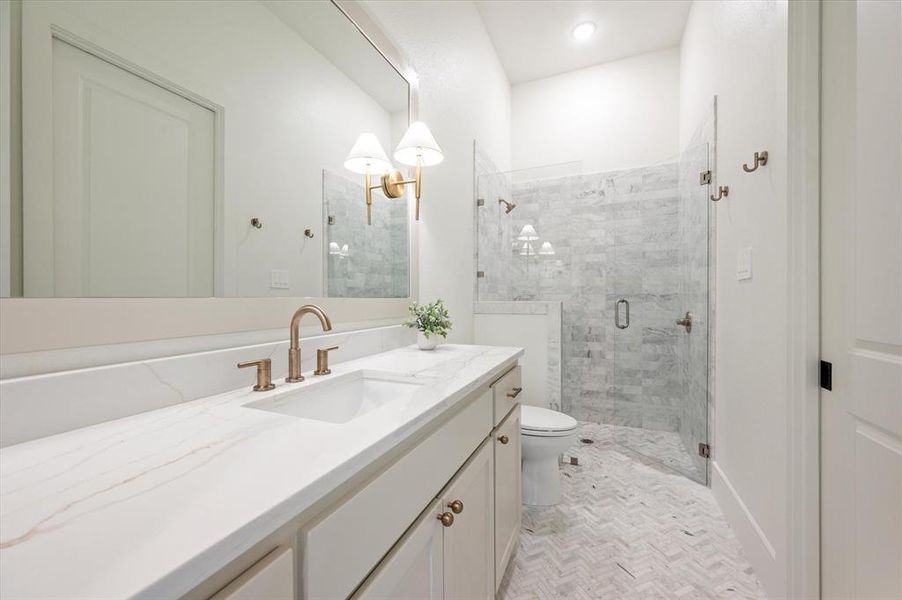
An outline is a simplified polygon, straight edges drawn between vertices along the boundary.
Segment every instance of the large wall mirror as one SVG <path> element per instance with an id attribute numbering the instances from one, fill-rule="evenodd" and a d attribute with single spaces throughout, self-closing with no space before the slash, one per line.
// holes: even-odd
<path id="1" fill-rule="evenodd" d="M 3 246 L 13 248 L 0 265 L 8 296 L 31 298 L 256 298 L 279 297 L 404 298 L 411 296 L 411 223 L 409 198 L 376 198 L 371 224 L 367 224 L 363 178 L 344 169 L 344 158 L 361 132 L 373 132 L 386 147 L 394 147 L 410 122 L 410 85 L 336 4 L 329 1 L 235 0 L 135 0 L 125 1 L 27 0 L 21 4 L 22 184 L 21 204 L 0 227 Z"/>

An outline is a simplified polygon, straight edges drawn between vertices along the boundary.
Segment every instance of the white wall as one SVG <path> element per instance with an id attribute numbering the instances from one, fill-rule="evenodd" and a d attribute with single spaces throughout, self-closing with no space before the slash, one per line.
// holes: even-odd
<path id="1" fill-rule="evenodd" d="M 678 150 L 680 63 L 679 48 L 673 48 L 640 55 L 521 84 L 512 87 L 512 132 L 511 157 L 513 170 L 572 161 L 581 161 L 584 172 L 598 172 L 643 166 L 674 158 Z"/>
<path id="2" fill-rule="evenodd" d="M 716 205 L 716 412 L 714 425 L 712 489 L 771 597 L 787 596 L 788 526 L 787 445 L 788 409 L 786 364 L 787 244 L 787 1 L 761 2 L 754 0 L 714 0 L 693 3 L 681 47 L 681 82 L 680 141 L 686 145 L 717 94 L 717 183 L 730 186 L 730 196 Z M 737 281 L 736 275 L 737 253 L 744 248 L 753 248 L 752 280 Z M 740 166 L 760 150 L 769 150 L 769 164 L 753 174 L 744 173 Z"/>
<path id="3" fill-rule="evenodd" d="M 473 337 L 474 265 L 474 203 L 473 141 L 477 140 L 501 169 L 510 167 L 510 86 L 474 4 L 469 1 L 408 2 L 391 0 L 366 2 L 367 9 L 400 49 L 418 75 L 420 90 L 420 118 L 428 124 L 444 152 L 444 163 L 423 170 L 422 212 L 419 224 L 419 295 L 424 301 L 444 297 L 454 323 L 449 340 L 469 343 Z"/>

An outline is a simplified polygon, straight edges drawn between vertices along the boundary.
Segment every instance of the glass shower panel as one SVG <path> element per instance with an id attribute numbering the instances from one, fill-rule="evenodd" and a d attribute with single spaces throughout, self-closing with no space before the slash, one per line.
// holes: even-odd
<path id="1" fill-rule="evenodd" d="M 623 172 L 612 179 L 608 230 L 612 238 L 607 259 L 605 309 L 610 334 L 607 376 L 606 409 L 616 443 L 697 481 L 706 482 L 704 461 L 698 455 L 698 443 L 706 443 L 706 421 L 695 422 L 706 414 L 707 292 L 707 186 L 699 186 L 699 172 L 707 169 L 707 146 L 691 148 L 675 161 Z M 692 314 L 693 328 L 676 324 L 688 312 Z M 690 395 L 690 384 L 703 384 L 704 393 L 697 389 Z M 705 374 L 701 381 L 693 378 L 697 371 Z M 705 354 L 693 353 L 701 345 Z M 700 278 L 704 280 L 702 288 L 695 285 Z"/>

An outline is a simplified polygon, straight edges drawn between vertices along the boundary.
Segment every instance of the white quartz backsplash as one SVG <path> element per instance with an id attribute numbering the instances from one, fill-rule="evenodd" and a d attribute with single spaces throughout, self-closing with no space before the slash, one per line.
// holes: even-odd
<path id="1" fill-rule="evenodd" d="M 254 370 L 240 370 L 235 366 L 241 361 L 271 357 L 274 382 L 287 374 L 288 340 L 280 341 L 47 374 L 0 380 L 0 448 L 83 427 L 178 404 L 251 385 L 254 381 Z M 415 339 L 414 331 L 398 325 L 301 338 L 302 368 L 306 374 L 314 369 L 317 348 L 338 345 L 339 349 L 330 353 L 330 363 L 336 364 L 412 344 Z"/>

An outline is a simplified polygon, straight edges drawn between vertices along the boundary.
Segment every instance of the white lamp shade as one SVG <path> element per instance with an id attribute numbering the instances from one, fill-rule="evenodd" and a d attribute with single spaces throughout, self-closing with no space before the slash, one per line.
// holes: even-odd
<path id="1" fill-rule="evenodd" d="M 381 174 L 391 170 L 391 164 L 383 148 L 374 134 L 370 133 L 363 133 L 356 141 L 344 162 L 344 166 L 352 172 L 360 174 Z"/>
<path id="2" fill-rule="evenodd" d="M 443 153 L 427 126 L 422 121 L 416 121 L 410 125 L 407 131 L 402 138 L 394 153 L 394 158 L 402 164 L 414 166 L 419 162 L 422 166 L 433 166 L 443 161 Z"/>
<path id="3" fill-rule="evenodd" d="M 546 241 L 542 243 L 538 252 L 541 255 L 554 255 L 555 251 L 551 243 Z"/>
<path id="4" fill-rule="evenodd" d="M 539 237 L 536 231 L 532 225 L 526 224 L 521 230 L 517 238 L 518 240 L 523 241 L 531 241 L 538 240 Z"/>
<path id="5" fill-rule="evenodd" d="M 520 250 L 520 255 L 524 256 L 528 256 L 535 255 L 535 251 L 531 243 L 527 242 L 524 242 Z"/>

